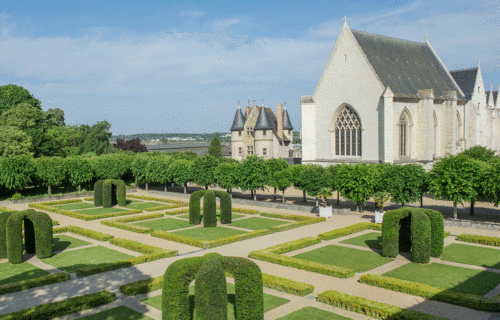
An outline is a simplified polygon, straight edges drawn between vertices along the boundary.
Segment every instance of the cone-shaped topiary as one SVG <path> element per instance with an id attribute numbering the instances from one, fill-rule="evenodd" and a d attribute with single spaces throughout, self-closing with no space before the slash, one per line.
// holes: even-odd
<path id="1" fill-rule="evenodd" d="M 203 206 L 203 221 L 204 227 L 216 227 L 217 223 L 216 210 L 216 202 L 215 195 L 213 191 L 208 190 L 204 193 Z"/>

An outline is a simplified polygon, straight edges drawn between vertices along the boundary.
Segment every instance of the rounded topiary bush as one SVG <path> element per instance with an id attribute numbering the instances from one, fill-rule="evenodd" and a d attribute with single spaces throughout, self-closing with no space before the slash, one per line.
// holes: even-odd
<path id="1" fill-rule="evenodd" d="M 205 191 L 204 195 L 203 204 L 203 221 L 204 227 L 216 227 L 217 223 L 216 210 L 216 200 L 215 195 L 213 191 L 207 190 L 209 191 Z"/>
<path id="2" fill-rule="evenodd" d="M 195 304 L 196 308 L 195 315 L 195 319 L 206 320 L 218 319 L 223 320 L 227 319 L 227 302 L 228 304 L 227 294 L 226 277 L 219 257 L 215 256 L 206 257 L 204 264 L 200 267 L 195 279 Z"/>

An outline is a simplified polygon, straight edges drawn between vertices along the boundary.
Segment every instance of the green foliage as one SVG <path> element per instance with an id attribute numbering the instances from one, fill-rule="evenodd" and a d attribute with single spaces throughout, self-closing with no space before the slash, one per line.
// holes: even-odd
<path id="1" fill-rule="evenodd" d="M 243 160 L 240 170 L 240 179 L 239 186 L 243 191 L 250 190 L 254 191 L 262 188 L 269 183 L 270 178 L 268 168 L 263 158 L 253 155 L 254 156 L 249 156 Z"/>
<path id="2" fill-rule="evenodd" d="M 35 170 L 35 174 L 36 180 L 44 186 L 48 187 L 48 194 L 51 195 L 51 186 L 58 186 L 62 184 L 66 179 L 67 173 L 64 159 L 60 157 L 41 157 L 33 160 L 33 166 Z"/>
<path id="3" fill-rule="evenodd" d="M 442 256 L 444 245 L 445 232 L 444 231 L 444 223 L 442 214 L 438 211 L 430 209 L 419 209 L 428 215 L 430 222 L 431 233 L 430 246 L 430 256 L 438 258 Z"/>
<path id="4" fill-rule="evenodd" d="M 97 206 L 102 206 L 103 204 L 103 186 L 104 180 L 98 180 L 94 185 L 94 205 Z"/>
<path id="5" fill-rule="evenodd" d="M 344 236 L 362 231 L 368 229 L 381 231 L 381 227 L 379 224 L 363 222 L 357 224 L 351 225 L 343 228 L 335 229 L 334 230 L 319 234 L 318 237 L 323 240 L 330 240 Z"/>
<path id="6" fill-rule="evenodd" d="M 186 184 L 192 180 L 192 175 L 191 170 L 193 162 L 188 160 L 178 159 L 180 160 L 175 160 L 170 164 L 169 169 L 169 175 L 175 183 L 179 184 L 184 186 L 184 190 L 186 194 Z"/>
<path id="7" fill-rule="evenodd" d="M 123 238 L 114 238 L 109 241 L 109 242 L 114 245 L 115 245 L 131 250 L 139 252 L 145 254 L 149 254 L 166 251 L 170 252 L 171 256 L 176 256 L 178 252 L 177 250 L 167 250 L 162 248 L 144 244 L 131 240 Z"/>
<path id="8" fill-rule="evenodd" d="M 24 155 L 27 156 L 33 156 L 33 145 L 31 141 L 31 137 L 26 133 L 20 129 L 16 127 L 7 125 L 0 125 L 0 132 L 3 132 L 0 136 L 0 157 L 8 157 Z"/>
<path id="9" fill-rule="evenodd" d="M 170 156 L 158 156 L 151 158 L 148 162 L 146 166 L 146 181 L 149 183 L 160 183 L 165 184 L 171 180 L 169 177 L 170 172 L 169 167 L 173 160 Z"/>
<path id="10" fill-rule="evenodd" d="M 79 186 L 84 183 L 87 183 L 92 181 L 94 177 L 94 169 L 92 166 L 90 161 L 86 158 L 79 156 L 69 157 L 65 159 L 65 165 L 69 182 L 74 186 Z"/>
<path id="11" fill-rule="evenodd" d="M 79 126 L 75 125 L 61 125 L 57 126 L 53 126 L 49 128 L 45 131 L 44 138 L 41 147 L 41 154 L 49 156 L 59 156 L 63 157 L 74 156 L 79 155 L 79 146 L 81 142 L 82 137 L 81 132 Z"/>
<path id="12" fill-rule="evenodd" d="M 23 196 L 19 193 L 15 193 L 10 199 L 10 200 L 14 201 L 23 199 Z"/>
<path id="13" fill-rule="evenodd" d="M 217 223 L 216 214 L 216 201 L 214 192 L 210 190 L 206 190 L 204 194 L 203 203 L 203 221 L 204 227 L 216 227 Z"/>
<path id="14" fill-rule="evenodd" d="M 375 193 L 376 182 L 380 172 L 375 165 L 371 165 L 362 163 L 358 163 L 354 165 L 348 165 L 344 164 L 338 165 L 337 178 L 337 189 L 344 199 L 356 202 L 358 206 L 366 203 L 367 199 Z"/>
<path id="15" fill-rule="evenodd" d="M 487 162 L 494 159 L 495 158 L 499 158 L 495 156 L 495 150 L 489 149 L 483 146 L 476 145 L 476 146 L 470 148 L 460 153 L 461 154 L 473 159 L 482 161 Z"/>
<path id="16" fill-rule="evenodd" d="M 275 172 L 274 173 L 270 181 L 270 186 L 274 187 L 283 192 L 289 187 L 293 184 L 292 181 L 292 175 L 291 170 L 287 169 Z"/>
<path id="17" fill-rule="evenodd" d="M 29 156 L 22 155 L 20 156 L 15 156 L 7 158 L 0 158 L 0 185 L 1 185 L 8 189 L 23 189 L 31 183 L 34 172 L 33 164 Z"/>
<path id="18" fill-rule="evenodd" d="M 500 237 L 496 237 L 484 236 L 469 234 L 460 234 L 457 238 L 457 240 L 466 242 L 475 243 L 486 245 L 495 246 L 500 247 Z"/>
<path id="19" fill-rule="evenodd" d="M 204 191 L 196 191 L 191 194 L 189 202 L 189 223 L 193 225 L 197 225 L 201 223 L 200 203 L 200 199 L 204 196 Z"/>
<path id="20" fill-rule="evenodd" d="M 412 263 L 428 263 L 430 260 L 431 231 L 430 221 L 427 215 L 419 210 L 418 214 L 411 212 L 411 230 L 412 252 Z"/>
<path id="21" fill-rule="evenodd" d="M 422 193 L 423 185 L 425 182 L 425 170 L 422 166 L 415 164 L 407 164 L 405 165 L 391 165 L 382 173 L 379 180 L 379 184 L 382 185 L 384 190 L 390 193 L 393 202 L 398 203 L 410 203 L 417 202 L 420 198 Z"/>
<path id="22" fill-rule="evenodd" d="M 117 151 L 114 147 L 109 144 L 109 139 L 112 135 L 109 131 L 112 125 L 105 120 L 98 122 L 91 127 L 87 125 L 80 126 L 80 130 L 82 138 L 82 142 L 80 145 L 80 154 L 88 153 L 89 152 L 93 152 L 97 155 L 103 154 Z M 118 177 L 108 177 L 111 178 L 120 178 Z"/>
<path id="23" fill-rule="evenodd" d="M 102 206 L 105 208 L 110 208 L 115 202 L 120 206 L 126 206 L 126 189 L 125 184 L 123 180 L 109 179 L 103 181 L 102 188 Z M 113 193 L 113 189 L 116 189 L 116 199 L 114 199 L 115 194 Z"/>
<path id="24" fill-rule="evenodd" d="M 162 288 L 163 280 L 164 276 L 160 276 L 155 278 L 150 278 L 133 282 L 123 285 L 119 288 L 121 292 L 127 295 L 132 296 L 139 294 L 146 293 L 157 290 Z"/>
<path id="25" fill-rule="evenodd" d="M 301 175 L 304 185 L 304 189 L 309 195 L 314 197 L 318 197 L 321 189 L 328 186 L 328 176 L 327 172 L 323 166 L 311 164 L 303 165 L 303 170 Z"/>
<path id="26" fill-rule="evenodd" d="M 152 214 L 147 214 L 145 215 L 128 217 L 111 220 L 105 220 L 101 221 L 101 224 L 129 231 L 140 233 L 150 233 L 154 229 L 146 227 L 137 225 L 129 224 L 129 222 L 133 222 L 157 218 L 164 217 L 164 213 L 154 213 Z"/>
<path id="27" fill-rule="evenodd" d="M 0 295 L 26 290 L 31 288 L 43 286 L 47 285 L 66 281 L 71 279 L 71 275 L 65 272 L 61 272 L 56 274 L 51 274 L 37 278 L 38 279 L 25 280 L 14 283 L 7 284 L 3 285 L 0 285 Z"/>
<path id="28" fill-rule="evenodd" d="M 262 274 L 263 286 L 276 290 L 293 294 L 301 296 L 305 296 L 308 294 L 313 293 L 314 289 L 314 286 L 303 282 L 296 281 L 289 279 L 268 274 Z"/>
<path id="29" fill-rule="evenodd" d="M 222 156 L 221 146 L 218 134 L 216 133 L 211 142 L 207 152 L 207 155 L 217 158 L 221 158 Z"/>
<path id="30" fill-rule="evenodd" d="M 49 108 L 48 110 L 44 112 L 45 120 L 46 123 L 48 127 L 54 127 L 58 126 L 62 127 L 65 126 L 65 114 L 63 110 L 58 108 Z"/>
<path id="31" fill-rule="evenodd" d="M 228 189 L 232 189 L 237 187 L 239 182 L 239 174 L 240 164 L 237 162 L 220 162 L 214 171 L 214 177 L 216 182 L 221 188 Z"/>
<path id="32" fill-rule="evenodd" d="M 305 190 L 305 187 L 304 182 L 302 179 L 302 174 L 305 165 L 299 164 L 291 166 L 290 165 L 289 171 L 290 169 L 291 176 L 291 180 L 295 188 L 299 189 L 300 190 Z"/>
<path id="33" fill-rule="evenodd" d="M 286 169 L 289 168 L 289 164 L 284 159 L 280 158 L 270 158 L 264 161 L 268 169 L 270 176 L 273 176 L 274 174 L 275 173 Z"/>
<path id="34" fill-rule="evenodd" d="M 218 159 L 209 155 L 204 155 L 206 156 L 196 158 L 193 163 L 191 168 L 192 178 L 195 183 L 200 186 L 207 187 L 212 184 L 215 184 L 215 180 L 214 173 L 215 169 L 218 165 Z"/>
<path id="35" fill-rule="evenodd" d="M 22 243 L 22 225 L 24 220 L 24 230 L 26 253 L 35 253 L 39 259 L 46 258 L 52 256 L 52 221 L 47 213 L 37 212 L 31 209 L 10 214 L 6 222 L 7 256 L 10 263 L 15 264 L 21 263 L 23 254 Z"/>
<path id="36" fill-rule="evenodd" d="M 491 202 L 493 202 L 496 207 L 500 202 L 500 160 L 496 159 L 490 161 L 484 171 L 481 184 L 483 187 L 484 195 L 489 198 Z"/>
<path id="37" fill-rule="evenodd" d="M 220 259 L 216 256 L 212 255 L 205 259 L 205 261 L 196 274 L 195 281 L 195 295 L 196 319 L 205 320 L 214 319 L 218 319 L 222 320 L 227 319 L 227 305 L 228 301 L 227 296 L 227 289 L 225 276 Z"/>
<path id="38" fill-rule="evenodd" d="M 114 236 L 109 234 L 108 234 L 76 226 L 63 226 L 65 227 L 60 227 L 53 229 L 53 234 L 68 232 L 83 236 L 100 241 L 107 241 L 115 237 Z"/>
<path id="39" fill-rule="evenodd" d="M 119 153 L 102 155 L 98 157 L 95 163 L 95 172 L 96 178 L 101 179 L 123 179 L 131 170 L 132 163 L 134 158 L 132 153 L 125 152 L 121 152 Z"/>
<path id="40" fill-rule="evenodd" d="M 42 203 L 31 203 L 28 207 L 36 208 L 42 210 L 56 213 L 68 216 L 87 221 L 112 217 L 118 216 L 131 215 L 136 213 L 140 213 L 143 211 L 138 209 L 134 210 L 125 210 L 116 212 L 112 212 L 100 214 L 90 215 L 76 211 L 72 211 L 61 209 L 54 208 L 50 206 L 45 205 Z"/>
<path id="41" fill-rule="evenodd" d="M 147 181 L 146 178 L 146 168 L 148 163 L 152 158 L 151 153 L 140 153 L 136 155 L 135 156 L 131 166 L 131 170 L 133 175 L 136 179 L 138 183 L 144 183 Z"/>
<path id="42" fill-rule="evenodd" d="M 227 192 L 221 191 L 213 191 L 215 195 L 215 196 L 219 197 L 220 201 L 220 216 L 221 216 L 220 220 L 221 224 L 230 224 L 232 221 L 232 201 L 231 197 Z"/>
<path id="43" fill-rule="evenodd" d="M 8 218 L 13 214 L 14 214 L 14 211 L 12 211 L 2 210 L 4 209 L 0 210 L 0 259 L 3 259 L 7 258 L 7 230 L 6 226 Z"/>
<path id="44" fill-rule="evenodd" d="M 42 109 L 40 100 L 33 97 L 28 90 L 20 86 L 14 85 L 5 85 L 0 87 L 0 115 L 4 112 L 19 104 L 20 103 L 24 102 L 28 103 L 35 108 L 40 110 Z"/>
<path id="45" fill-rule="evenodd" d="M 176 152 L 172 154 L 173 159 L 176 160 L 187 160 L 192 161 L 199 157 L 198 156 L 195 152 L 191 151 L 179 151 L 181 152 Z"/>
<path id="46" fill-rule="evenodd" d="M 33 319 L 42 320 L 46 320 L 51 319 L 72 313 L 97 307 L 104 304 L 112 302 L 116 300 L 116 294 L 105 290 L 99 292 L 71 298 L 67 300 L 49 303 L 33 307 L 28 309 L 24 309 L 20 311 L 0 316 L 0 320 L 29 320 Z"/>

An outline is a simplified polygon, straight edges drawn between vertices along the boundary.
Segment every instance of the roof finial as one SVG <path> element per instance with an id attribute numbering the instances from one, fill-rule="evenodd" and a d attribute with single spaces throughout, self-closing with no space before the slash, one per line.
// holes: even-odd
<path id="1" fill-rule="evenodd" d="M 264 107 L 263 96 L 262 98 L 262 107 Z"/>
<path id="2" fill-rule="evenodd" d="M 240 101 L 238 99 L 238 109 L 240 109 Z"/>
<path id="3" fill-rule="evenodd" d="M 256 104 L 256 100 L 254 96 L 253 104 L 255 107 Z"/>
<path id="4" fill-rule="evenodd" d="M 248 98 L 248 106 L 250 106 L 250 100 Z"/>
<path id="5" fill-rule="evenodd" d="M 425 37 L 425 42 L 428 42 L 428 36 L 426 32 Z"/>
<path id="6" fill-rule="evenodd" d="M 345 15 L 343 19 L 345 26 L 347 23 L 347 19 Z"/>
<path id="7" fill-rule="evenodd" d="M 286 101 L 284 101 L 284 110 L 286 110 Z"/>
<path id="8" fill-rule="evenodd" d="M 480 60 L 478 60 L 478 67 L 480 67 Z"/>

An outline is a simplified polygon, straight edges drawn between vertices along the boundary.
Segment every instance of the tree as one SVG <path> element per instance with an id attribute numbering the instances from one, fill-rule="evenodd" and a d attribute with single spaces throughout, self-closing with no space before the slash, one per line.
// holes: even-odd
<path id="1" fill-rule="evenodd" d="M 423 185 L 425 182 L 425 170 L 422 166 L 414 164 L 408 164 L 404 165 L 392 165 L 380 175 L 379 183 L 384 186 L 384 191 L 390 193 L 393 202 L 402 204 L 403 206 L 407 203 L 412 203 L 421 199 Z"/>
<path id="2" fill-rule="evenodd" d="M 33 160 L 33 164 L 35 171 L 35 176 L 38 182 L 40 182 L 44 186 L 48 187 L 48 193 L 50 196 L 52 186 L 59 186 L 65 181 L 66 177 L 66 169 L 65 164 L 63 158 L 59 157 L 41 157 Z"/>
<path id="3" fill-rule="evenodd" d="M 74 156 L 72 157 L 65 158 L 65 165 L 67 172 L 69 182 L 74 186 L 78 186 L 78 191 L 81 191 L 81 184 L 91 182 L 94 177 L 94 169 L 89 159 L 81 156 Z"/>
<path id="4" fill-rule="evenodd" d="M 464 151 L 460 153 L 460 154 L 468 156 L 470 158 L 483 161 L 489 161 L 497 156 L 495 156 L 495 151 L 487 148 L 483 146 L 479 146 L 477 145 Z"/>
<path id="5" fill-rule="evenodd" d="M 206 156 L 196 158 L 193 163 L 192 170 L 192 176 L 193 180 L 197 185 L 205 187 L 205 189 L 208 189 L 208 186 L 216 183 L 214 175 L 214 171 L 218 164 L 218 159 L 209 155 L 204 155 Z"/>
<path id="6" fill-rule="evenodd" d="M 55 126 L 65 126 L 65 115 L 64 111 L 58 108 L 49 108 L 48 110 L 44 112 L 45 120 L 46 123 L 49 128 L 51 128 Z"/>
<path id="7" fill-rule="evenodd" d="M 172 156 L 174 160 L 194 160 L 199 157 L 198 156 L 195 152 L 191 151 L 179 151 L 181 152 L 176 152 L 172 153 Z"/>
<path id="8" fill-rule="evenodd" d="M 338 178 L 337 174 L 339 166 L 337 165 L 332 165 L 326 168 L 328 172 L 328 176 L 327 184 L 330 188 L 332 192 L 336 190 L 337 196 L 337 205 L 339 205 L 339 203 Z"/>
<path id="9" fill-rule="evenodd" d="M 147 147 L 143 144 L 142 144 L 140 140 L 136 138 L 137 139 L 126 140 L 120 139 L 116 140 L 116 143 L 112 145 L 119 150 L 122 151 L 130 151 L 135 153 L 142 152 L 147 152 Z"/>
<path id="10" fill-rule="evenodd" d="M 34 98 L 29 92 L 29 91 L 20 86 L 14 85 L 5 85 L 0 87 L 0 115 L 7 110 L 23 102 L 29 103 L 32 106 L 40 110 L 41 111 L 42 109 L 40 100 Z"/>
<path id="11" fill-rule="evenodd" d="M 81 132 L 77 126 L 69 125 L 71 126 L 64 126 L 53 126 L 46 130 L 42 144 L 40 148 L 40 154 L 48 156 L 57 156 L 66 157 L 79 155 L 79 147 L 81 139 Z"/>
<path id="12" fill-rule="evenodd" d="M 121 152 L 123 153 L 109 154 L 98 156 L 94 166 L 96 178 L 100 180 L 109 179 L 123 179 L 131 170 L 133 159 L 133 155 L 125 152 Z"/>
<path id="13" fill-rule="evenodd" d="M 500 202 L 500 159 L 494 159 L 489 162 L 487 167 L 485 169 L 483 177 L 483 189 L 486 197 L 488 197 L 497 207 Z"/>
<path id="14" fill-rule="evenodd" d="M 154 157 L 147 163 L 146 170 L 146 179 L 148 183 L 160 183 L 165 185 L 164 189 L 167 191 L 167 184 L 169 181 L 169 167 L 172 162 L 172 158 L 168 156 L 162 156 L 158 157 Z"/>
<path id="15" fill-rule="evenodd" d="M 216 133 L 212 140 L 208 149 L 207 155 L 213 156 L 213 157 L 217 158 L 221 158 L 222 154 L 220 140 L 218 134 Z"/>
<path id="16" fill-rule="evenodd" d="M 477 198 L 478 192 L 474 185 L 477 176 L 481 175 L 481 167 L 477 162 L 465 155 L 458 155 L 456 156 L 450 156 L 442 159 L 434 165 L 433 169 L 429 172 L 429 189 L 437 199 L 445 199 L 453 202 L 454 206 L 453 215 L 454 219 L 457 219 L 457 204 L 463 201 L 470 201 Z"/>
<path id="17" fill-rule="evenodd" d="M 340 164 L 337 172 L 338 180 L 338 189 L 343 198 L 353 201 L 357 204 L 357 209 L 361 212 L 363 211 L 362 206 L 366 203 L 367 199 L 375 193 L 375 187 L 379 172 L 375 165 L 370 165 L 362 163 L 358 163 L 354 165 Z"/>
<path id="18" fill-rule="evenodd" d="M 270 177 L 273 177 L 274 173 L 284 170 L 289 167 L 289 164 L 284 159 L 280 158 L 270 158 L 265 161 L 269 171 Z M 276 193 L 277 187 L 271 183 L 276 182 L 272 179 L 270 180 L 271 184 L 270 184 L 274 189 L 274 195 L 273 200 L 276 200 Z"/>
<path id="19" fill-rule="evenodd" d="M 255 155 L 251 155 L 244 159 L 241 166 L 240 175 L 240 181 L 239 186 L 243 191 L 250 190 L 252 198 L 256 201 L 256 197 L 255 193 L 257 189 L 261 189 L 265 187 L 269 182 L 270 177 L 268 169 L 263 158 L 259 157 Z"/>
<path id="20" fill-rule="evenodd" d="M 306 200 L 306 194 L 304 181 L 302 178 L 302 174 L 304 167 L 304 165 L 300 164 L 295 164 L 297 165 L 290 166 L 291 180 L 295 188 L 303 191 L 303 201 L 305 204 Z"/>
<path id="21" fill-rule="evenodd" d="M 315 197 L 316 201 L 316 205 L 318 208 L 318 197 L 322 188 L 328 187 L 328 171 L 325 170 L 325 168 L 319 165 L 312 164 L 308 164 L 303 166 L 302 178 L 304 186 L 304 190 L 306 191 L 308 195 Z"/>
<path id="22" fill-rule="evenodd" d="M 184 189 L 184 193 L 187 193 L 187 183 L 192 180 L 191 175 L 191 168 L 193 164 L 193 161 L 180 159 L 181 160 L 175 160 L 171 163 L 169 167 L 170 175 L 175 183 L 183 185 Z"/>
<path id="23" fill-rule="evenodd" d="M 270 182 L 271 186 L 276 186 L 277 189 L 283 192 L 282 201 L 284 204 L 285 202 L 285 190 L 292 185 L 292 175 L 291 170 L 288 168 L 283 170 L 275 172 L 274 173 L 272 177 Z"/>
<path id="24" fill-rule="evenodd" d="M 227 192 L 232 195 L 232 189 L 238 187 L 240 173 L 239 172 L 240 168 L 240 164 L 236 161 L 232 162 L 222 162 L 218 164 L 214 171 L 214 177 L 217 184 L 222 188 L 227 189 Z"/>
<path id="25" fill-rule="evenodd" d="M 3 158 L 0 158 L 0 185 L 2 185 L 8 189 L 13 189 L 17 192 L 18 189 L 23 189 L 31 183 L 34 170 L 32 161 L 32 157 L 27 155 L 20 155 Z"/>
<path id="26" fill-rule="evenodd" d="M 135 183 L 146 183 L 146 190 L 148 190 L 147 182 L 146 177 L 146 170 L 147 164 L 152 158 L 152 153 L 140 153 L 135 156 L 131 166 L 132 173 L 135 178 Z"/>
<path id="27" fill-rule="evenodd" d="M 32 156 L 34 154 L 31 152 L 32 148 L 31 137 L 21 130 L 15 127 L 11 126 L 0 126 L 0 157 L 8 157 L 22 155 Z"/>
<path id="28" fill-rule="evenodd" d="M 80 148 L 80 153 L 94 152 L 98 155 L 109 153 L 112 147 L 109 142 L 109 138 L 113 135 L 109 131 L 112 125 L 105 120 L 98 122 L 91 127 L 84 125 L 80 126 L 82 133 L 82 142 Z"/>

